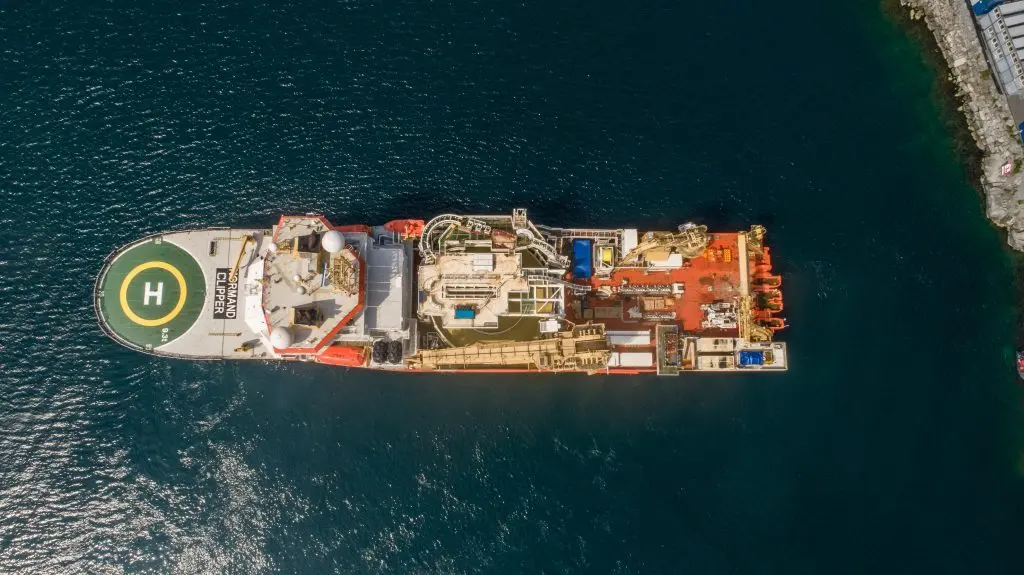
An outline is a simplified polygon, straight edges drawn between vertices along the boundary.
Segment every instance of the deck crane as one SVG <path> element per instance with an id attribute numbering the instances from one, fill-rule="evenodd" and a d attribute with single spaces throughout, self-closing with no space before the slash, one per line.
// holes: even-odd
<path id="1" fill-rule="evenodd" d="M 250 242 L 254 241 L 253 235 L 249 234 L 245 234 L 242 238 L 242 244 L 239 250 L 235 263 L 229 273 L 228 278 L 229 283 L 237 283 L 237 278 L 241 263 L 247 247 Z"/>
<path id="2" fill-rule="evenodd" d="M 681 254 L 683 258 L 692 259 L 700 256 L 706 248 L 710 240 L 707 231 L 707 227 L 702 225 L 685 224 L 678 227 L 678 233 L 660 232 L 649 232 L 642 238 L 641 242 L 621 257 L 619 264 L 638 263 L 645 252 L 658 248 L 673 249 Z"/>

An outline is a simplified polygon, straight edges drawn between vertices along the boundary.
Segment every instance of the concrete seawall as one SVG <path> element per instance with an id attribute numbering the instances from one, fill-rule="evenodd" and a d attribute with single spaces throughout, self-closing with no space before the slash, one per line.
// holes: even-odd
<path id="1" fill-rule="evenodd" d="M 960 106 L 975 142 L 982 152 L 981 183 L 986 200 L 986 213 L 989 219 L 1007 231 L 1009 246 L 1024 252 L 1024 171 L 1020 165 L 1024 160 L 1024 150 L 1006 98 L 997 88 L 978 35 L 970 8 L 966 0 L 900 0 L 901 4 L 909 9 L 911 19 L 923 19 L 934 35 L 937 43 L 949 67 L 950 78 L 957 87 Z M 1015 167 L 1008 175 L 1001 175 L 1002 167 L 1012 161 Z"/>

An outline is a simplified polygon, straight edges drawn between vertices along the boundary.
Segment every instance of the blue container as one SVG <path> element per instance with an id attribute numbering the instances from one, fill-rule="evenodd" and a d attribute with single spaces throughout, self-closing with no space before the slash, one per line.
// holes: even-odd
<path id="1" fill-rule="evenodd" d="M 764 354 L 762 351 L 752 350 L 741 350 L 739 353 L 739 363 L 741 367 L 750 366 L 759 366 L 764 364 Z"/>
<path id="2" fill-rule="evenodd" d="M 589 279 L 592 275 L 592 240 L 586 239 L 573 239 L 573 277 L 579 279 Z"/>
<path id="3" fill-rule="evenodd" d="M 975 16 L 981 16 L 986 14 L 1005 1 L 1006 0 L 977 0 L 972 3 L 972 10 Z"/>

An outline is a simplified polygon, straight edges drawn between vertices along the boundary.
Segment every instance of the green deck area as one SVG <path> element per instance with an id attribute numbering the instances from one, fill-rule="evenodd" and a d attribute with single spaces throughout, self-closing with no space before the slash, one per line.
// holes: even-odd
<path id="1" fill-rule="evenodd" d="M 132 246 L 110 259 L 97 287 L 97 305 L 102 323 L 119 338 L 133 345 L 148 349 L 170 342 L 184 334 L 198 319 L 203 308 L 205 299 L 205 278 L 199 264 L 186 250 L 160 238 L 152 238 Z"/>
<path id="2" fill-rule="evenodd" d="M 524 250 L 520 252 L 522 259 L 522 268 L 536 268 L 545 269 L 547 266 L 540 261 L 530 250 Z"/>
<path id="3" fill-rule="evenodd" d="M 460 347 L 482 342 L 502 340 L 525 341 L 530 341 L 539 337 L 539 322 L 540 318 L 527 316 L 516 317 L 510 316 L 500 316 L 498 320 L 498 328 L 493 330 L 457 329 L 446 330 L 435 324 L 430 326 L 443 335 L 453 346 Z"/>

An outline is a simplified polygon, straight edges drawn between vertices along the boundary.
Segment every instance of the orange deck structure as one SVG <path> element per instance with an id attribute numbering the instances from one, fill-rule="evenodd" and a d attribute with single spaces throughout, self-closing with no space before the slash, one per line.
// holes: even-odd
<path id="1" fill-rule="evenodd" d="M 739 328 L 707 328 L 702 325 L 706 315 L 701 305 L 735 300 L 742 295 L 740 261 L 733 256 L 739 252 L 739 233 L 715 233 L 701 256 L 684 262 L 681 267 L 667 269 L 615 268 L 608 277 L 593 277 L 585 282 L 594 292 L 603 293 L 606 297 L 568 296 L 566 317 L 577 324 L 591 321 L 603 323 L 609 331 L 654 330 L 658 325 L 673 324 L 679 326 L 680 333 L 708 337 L 736 338 L 739 334 Z M 753 318 L 773 331 L 784 327 L 784 321 L 771 315 L 782 309 L 781 294 L 778 288 L 782 281 L 772 274 L 769 251 L 765 247 L 762 253 L 755 256 L 748 264 L 755 297 L 764 293 L 773 309 L 755 307 Z M 681 293 L 672 295 L 661 293 L 650 295 L 620 293 L 631 286 L 660 286 L 664 289 L 674 285 Z M 656 345 L 653 339 L 649 345 L 612 345 L 612 351 L 653 351 Z M 609 372 L 626 373 L 646 373 L 654 369 L 610 368 Z M 652 314 L 655 318 L 643 318 L 644 313 Z"/>
<path id="2" fill-rule="evenodd" d="M 724 255 L 737 251 L 738 233 L 715 234 L 703 256 L 684 262 L 683 268 L 656 270 L 633 268 L 616 268 L 608 278 L 593 277 L 588 283 L 596 290 L 605 287 L 613 290 L 632 285 L 662 285 L 683 284 L 683 293 L 678 297 L 667 296 L 615 295 L 607 299 L 587 298 L 583 314 L 578 311 L 581 300 L 575 299 L 566 311 L 573 321 L 599 320 L 610 329 L 636 329 L 660 324 L 666 321 L 646 321 L 639 318 L 630 320 L 629 311 L 643 308 L 644 304 L 651 305 L 650 299 L 660 299 L 667 310 L 675 313 L 674 322 L 680 326 L 681 331 L 694 333 L 702 331 L 701 325 L 704 315 L 700 305 L 731 299 L 739 296 L 740 273 L 738 261 Z M 715 335 L 735 337 L 737 330 L 719 330 Z M 586 309 L 594 312 L 587 314 Z"/>

